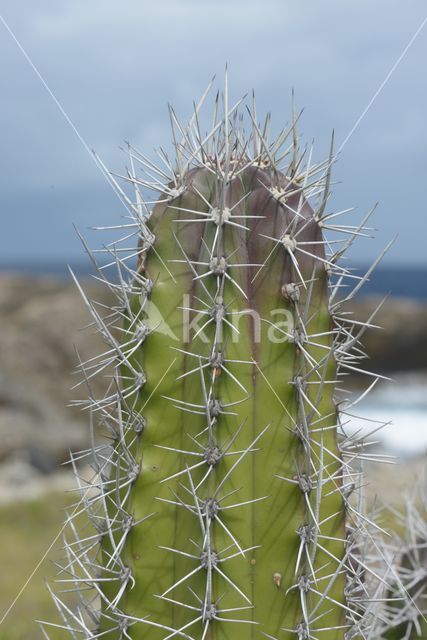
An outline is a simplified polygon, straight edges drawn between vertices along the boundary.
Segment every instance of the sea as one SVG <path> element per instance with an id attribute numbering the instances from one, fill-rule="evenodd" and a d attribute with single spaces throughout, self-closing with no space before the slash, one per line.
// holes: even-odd
<path id="1" fill-rule="evenodd" d="M 392 381 L 381 381 L 362 401 L 357 401 L 358 392 L 353 392 L 348 402 L 358 402 L 349 411 L 353 417 L 343 416 L 347 430 L 358 434 L 362 432 L 367 435 L 375 429 L 375 437 L 382 449 L 399 457 L 409 458 L 427 454 L 427 353 L 426 356 L 426 370 L 419 372 L 394 372 Z M 387 295 L 399 298 L 408 298 L 427 304 L 427 267 L 393 266 L 378 266 L 361 290 L 360 295 Z M 0 271 L 10 271 L 35 275 L 49 275 L 67 279 L 71 277 L 66 263 L 45 263 L 39 262 L 26 264 L 0 263 Z M 79 277 L 87 277 L 93 273 L 86 262 L 73 261 L 70 266 Z M 368 268 L 360 264 L 353 272 L 359 275 L 364 274 Z"/>
<path id="2" fill-rule="evenodd" d="M 389 376 L 393 379 L 389 381 L 381 380 L 361 401 L 356 402 L 364 390 L 359 390 L 350 394 L 349 401 L 356 404 L 348 409 L 348 413 L 343 413 L 341 417 L 347 431 L 353 434 L 363 434 L 367 440 L 372 440 L 379 445 L 374 445 L 374 449 L 378 448 L 392 455 L 402 458 L 408 458 L 422 456 L 427 456 L 427 372 L 397 372 Z"/>
<path id="3" fill-rule="evenodd" d="M 390 295 L 396 297 L 403 297 L 427 301 L 427 266 L 383 266 L 379 265 L 375 269 L 361 289 L 361 295 Z M 94 273 L 89 259 L 84 261 L 74 260 L 68 262 L 45 262 L 41 261 L 31 262 L 0 262 L 0 272 L 5 271 L 23 273 L 30 273 L 34 275 L 51 275 L 66 278 L 70 277 L 68 264 L 75 274 L 81 276 L 89 276 Z M 362 276 L 369 269 L 369 265 L 358 265 L 351 270 L 356 275 Z M 114 267 L 104 272 L 114 277 Z"/>

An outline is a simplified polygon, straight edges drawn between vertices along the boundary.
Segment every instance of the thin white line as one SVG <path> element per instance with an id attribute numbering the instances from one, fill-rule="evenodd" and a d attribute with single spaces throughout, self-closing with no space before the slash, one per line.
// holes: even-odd
<path id="1" fill-rule="evenodd" d="M 12 30 L 6 22 L 4 18 L 0 14 L 0 20 L 14 41 L 29 64 L 60 111 L 77 136 L 80 141 L 92 158 L 93 158 L 93 153 L 88 145 L 59 101 L 56 97 L 31 59 L 17 38 Z"/>
<path id="2" fill-rule="evenodd" d="M 349 140 L 383 89 L 415 41 L 427 22 L 427 16 L 426 16 L 411 38 L 406 46 L 401 53 L 372 97 L 358 118 L 341 144 L 335 155 L 335 159 L 337 157 Z"/>
<path id="3" fill-rule="evenodd" d="M 67 122 L 70 126 L 85 149 L 88 153 L 116 196 L 124 206 L 125 206 L 119 195 L 109 181 L 108 177 L 99 165 L 93 151 L 89 146 L 67 113 L 64 108 L 51 89 L 36 66 L 31 59 L 2 15 L 0 13 L 0 21 L 4 26 L 31 67 L 45 89 L 56 105 Z"/>
<path id="4" fill-rule="evenodd" d="M 141 409 L 141 413 L 142 412 L 156 391 L 163 381 L 169 371 L 175 363 L 177 359 L 178 358 L 174 358 L 167 369 L 164 373 L 160 380 L 155 387 L 144 404 Z"/>
<path id="5" fill-rule="evenodd" d="M 0 620 L 0 626 L 4 622 L 6 618 L 14 607 L 16 603 L 21 596 L 36 573 L 58 540 L 65 529 L 69 521 L 68 517 L 59 531 L 42 557 L 14 599 L 8 608 L 5 612 Z M 83 496 L 80 501 L 75 508 L 70 517 L 72 518 L 83 501 L 85 496 Z"/>
<path id="6" fill-rule="evenodd" d="M 62 105 L 48 85 L 44 78 L 23 47 L 14 33 L 1 14 L 0 15 L 0 21 L 4 26 L 44 87 L 79 140 L 92 159 L 98 169 L 111 189 L 122 205 L 128 212 L 128 207 L 109 179 L 107 170 L 103 168 L 102 163 L 99 162 L 93 150 L 89 146 L 67 113 Z M 174 281 L 176 280 L 159 254 L 158 255 L 159 258 Z"/>

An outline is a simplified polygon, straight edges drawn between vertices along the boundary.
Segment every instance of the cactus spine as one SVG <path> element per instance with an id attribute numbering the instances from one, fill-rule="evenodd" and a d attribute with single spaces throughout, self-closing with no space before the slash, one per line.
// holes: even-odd
<path id="1" fill-rule="evenodd" d="M 299 153 L 294 122 L 273 141 L 269 141 L 269 117 L 259 126 L 254 105 L 250 111 L 251 133 L 246 139 L 238 104 L 229 109 L 226 86 L 223 97 L 223 117 L 219 117 L 218 95 L 210 134 L 201 135 L 198 107 L 185 130 L 171 109 L 176 165 L 162 151 L 160 168 L 129 146 L 129 169 L 125 178 L 136 193 L 132 200 L 111 175 L 110 179 L 132 217 L 124 226 L 124 250 L 118 243 L 109 251 L 117 268 L 117 282 L 106 282 L 118 301 L 107 315 L 82 294 L 109 348 L 98 360 L 81 364 L 87 384 L 98 369 L 114 368 L 106 398 L 83 403 L 111 434 L 111 447 L 93 446 L 92 454 L 95 478 L 81 487 L 82 500 L 95 531 L 83 537 L 77 533 L 71 515 L 64 582 L 71 582 L 82 597 L 74 615 L 54 594 L 65 627 L 73 637 L 96 638 L 235 640 L 264 637 L 274 640 L 337 640 L 371 636 L 369 630 L 375 614 L 365 596 L 359 538 L 371 526 L 348 499 L 359 479 L 351 464 L 362 445 L 344 436 L 334 398 L 338 377 L 359 367 L 360 349 L 352 352 L 365 328 L 341 313 L 345 301 L 337 295 L 347 277 L 355 293 L 362 283 L 338 263 L 341 253 L 365 227 L 340 227 L 336 214 L 326 214 L 333 151 L 326 163 L 312 166 L 310 152 Z M 324 239 L 324 228 L 349 234 L 342 247 Z M 161 193 L 152 210 L 140 191 L 149 188 Z M 138 177 L 134 165 L 144 166 L 150 179 Z M 137 250 L 126 249 L 134 236 L 140 241 Z"/>

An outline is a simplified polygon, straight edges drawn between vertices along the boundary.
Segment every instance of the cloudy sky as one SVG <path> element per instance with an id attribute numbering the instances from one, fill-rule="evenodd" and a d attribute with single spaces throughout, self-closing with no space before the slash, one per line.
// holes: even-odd
<path id="1" fill-rule="evenodd" d="M 229 66 L 232 99 L 255 89 L 259 115 L 271 110 L 278 129 L 289 120 L 291 91 L 294 87 L 298 106 L 305 108 L 300 127 L 303 141 L 315 141 L 317 159 L 326 156 L 331 132 L 334 127 L 339 147 L 427 16 L 424 0 L 412 0 L 406 4 L 392 0 L 213 0 L 55 0 L 33 0 L 24 3 L 2 0 L 0 29 L 1 81 L 0 120 L 1 206 L 0 262 L 46 261 L 76 262 L 84 256 L 72 224 L 84 231 L 92 225 L 117 223 L 124 212 L 85 148 L 8 31 L 9 27 L 88 146 L 95 148 L 109 167 L 119 171 L 126 161 L 119 148 L 124 139 L 151 154 L 152 147 L 167 147 L 170 139 L 167 105 L 170 101 L 184 120 L 190 115 L 193 99 L 197 99 L 215 73 L 220 88 L 226 62 Z M 355 260 L 364 262 L 374 257 L 397 232 L 400 237 L 386 259 L 389 263 L 426 264 L 427 82 L 424 70 L 427 56 L 427 23 L 418 35 L 344 147 L 336 167 L 331 209 L 355 207 L 354 221 L 378 200 L 380 204 L 374 222 L 378 230 L 375 241 L 361 241 L 353 253 Z"/>

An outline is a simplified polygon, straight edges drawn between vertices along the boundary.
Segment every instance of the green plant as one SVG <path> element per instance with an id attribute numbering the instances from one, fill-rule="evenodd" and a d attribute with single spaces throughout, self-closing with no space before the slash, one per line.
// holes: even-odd
<path id="1" fill-rule="evenodd" d="M 312 166 L 310 149 L 299 153 L 295 114 L 289 127 L 269 141 L 270 117 L 260 126 L 254 106 L 249 111 L 251 133 L 246 137 L 237 104 L 230 108 L 225 87 L 221 117 L 217 95 L 211 132 L 202 135 L 199 104 L 185 129 L 170 110 L 174 139 L 175 163 L 162 151 L 160 168 L 129 145 L 129 170 L 124 178 L 136 192 L 133 200 L 110 174 L 112 184 L 129 211 L 122 241 L 106 249 L 118 271 L 116 281 L 106 281 L 103 265 L 98 271 L 117 299 L 111 310 L 101 309 L 81 292 L 108 347 L 103 355 L 80 366 L 89 389 L 91 422 L 98 421 L 111 433 L 111 445 L 94 445 L 90 455 L 96 476 L 81 485 L 81 502 L 93 527 L 87 534 L 77 532 L 70 513 L 66 563 L 58 579 L 81 594 L 81 602 L 75 614 L 54 594 L 65 628 L 74 637 L 96 638 L 242 640 L 258 637 L 287 640 L 371 638 L 374 599 L 360 596 L 366 592 L 366 569 L 361 552 L 372 526 L 351 498 L 361 475 L 352 463 L 365 446 L 360 439 L 347 437 L 335 399 L 339 379 L 361 366 L 360 338 L 369 322 L 357 324 L 344 309 L 368 276 L 357 277 L 338 262 L 355 237 L 364 234 L 366 219 L 357 227 L 341 226 L 337 219 L 343 212 L 327 213 L 333 150 L 327 162 Z M 90 392 L 91 376 L 107 372 L 112 377 L 106 397 L 95 400 Z M 161 193 L 152 210 L 142 194 L 147 188 Z M 324 239 L 323 230 L 344 233 L 345 242 Z M 145 167 L 149 179 L 136 176 L 135 164 Z M 138 249 L 128 250 L 130 239 L 138 237 Z M 345 281 L 353 284 L 343 296 Z"/>

